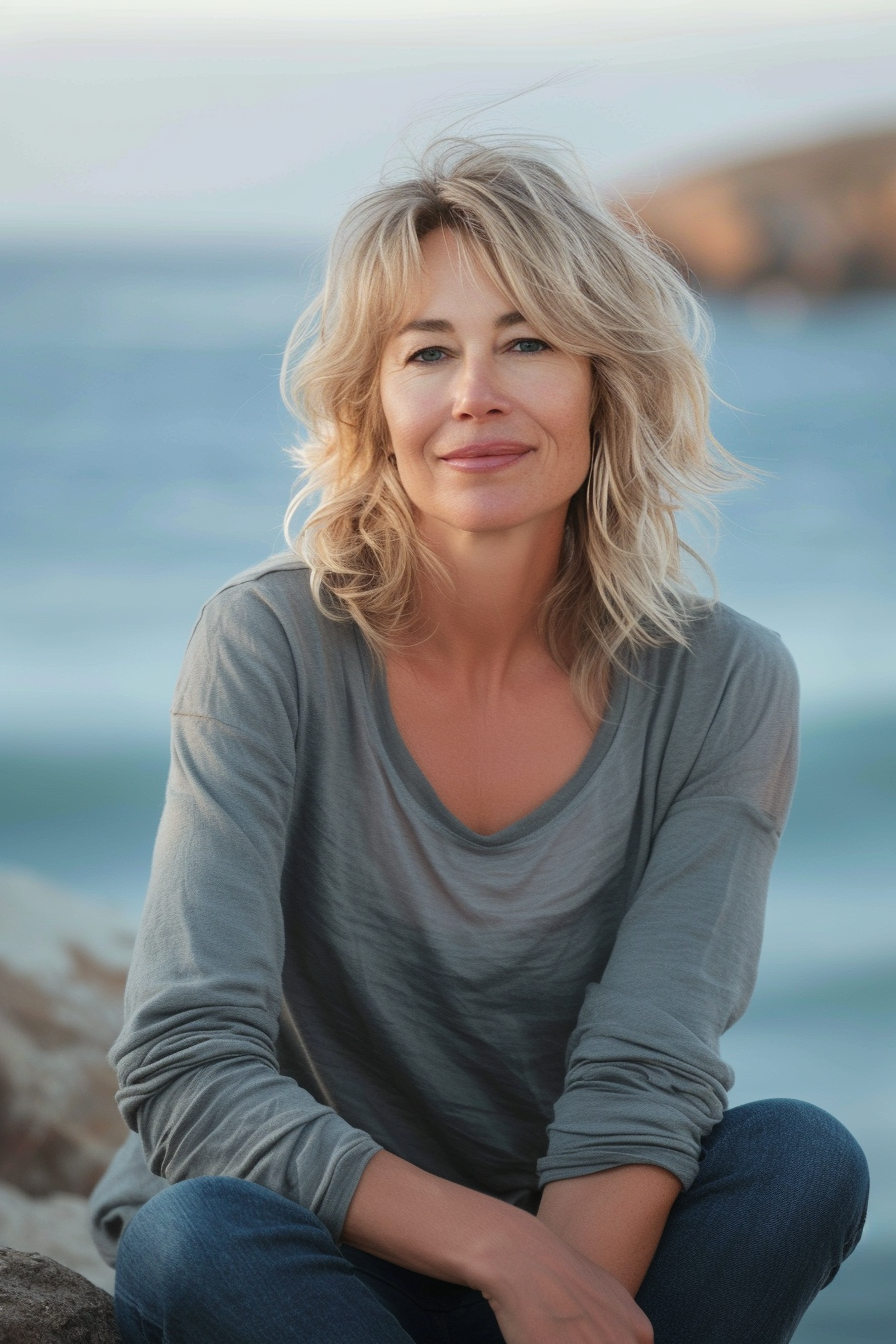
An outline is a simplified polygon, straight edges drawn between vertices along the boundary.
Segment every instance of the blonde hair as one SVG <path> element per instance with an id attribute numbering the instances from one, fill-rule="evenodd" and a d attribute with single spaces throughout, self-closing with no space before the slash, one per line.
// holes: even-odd
<path id="1" fill-rule="evenodd" d="M 446 577 L 418 534 L 411 505 L 396 470 L 377 390 L 381 354 L 421 276 L 421 240 L 436 228 L 449 229 L 538 333 L 557 348 L 590 358 L 594 369 L 591 470 L 571 503 L 557 578 L 540 612 L 540 631 L 551 656 L 569 673 L 575 697 L 589 717 L 597 717 L 611 667 L 629 667 L 642 648 L 672 639 L 684 644 L 694 593 L 682 566 L 683 553 L 696 555 L 679 535 L 675 514 L 685 506 L 707 507 L 707 496 L 734 480 L 736 463 L 716 444 L 708 428 L 709 390 L 703 357 L 709 327 L 699 300 L 636 216 L 620 204 L 604 205 L 568 153 L 551 141 L 451 138 L 435 142 L 419 161 L 414 174 L 382 185 L 351 207 L 334 237 L 324 288 L 289 338 L 283 373 L 283 397 L 310 429 L 309 442 L 295 451 L 305 482 L 287 510 L 286 528 L 305 499 L 319 499 L 294 544 L 310 565 L 314 598 L 329 616 L 353 618 L 378 656 L 421 635 L 418 593 L 420 566 Z"/>

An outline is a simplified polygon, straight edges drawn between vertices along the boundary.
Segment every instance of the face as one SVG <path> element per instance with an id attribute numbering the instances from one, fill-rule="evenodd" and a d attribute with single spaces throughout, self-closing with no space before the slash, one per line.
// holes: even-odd
<path id="1" fill-rule="evenodd" d="M 467 532 L 498 531 L 565 517 L 568 502 L 586 478 L 590 466 L 592 371 L 590 360 L 553 349 L 476 264 L 460 254 L 454 234 L 437 230 L 423 239 L 424 274 L 384 352 L 380 372 L 380 396 L 399 475 L 425 532 L 447 528 Z"/>

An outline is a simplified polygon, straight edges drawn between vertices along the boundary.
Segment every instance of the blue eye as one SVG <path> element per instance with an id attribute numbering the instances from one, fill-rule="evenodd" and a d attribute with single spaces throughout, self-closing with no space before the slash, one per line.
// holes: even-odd
<path id="1" fill-rule="evenodd" d="M 412 361 L 424 363 L 431 363 L 440 362 L 445 352 L 440 347 L 428 347 L 415 352 L 411 357 Z"/>
<path id="2" fill-rule="evenodd" d="M 548 349 L 547 343 L 537 338 L 521 338 L 513 343 L 514 347 L 521 353 L 538 353 L 544 350 Z"/>

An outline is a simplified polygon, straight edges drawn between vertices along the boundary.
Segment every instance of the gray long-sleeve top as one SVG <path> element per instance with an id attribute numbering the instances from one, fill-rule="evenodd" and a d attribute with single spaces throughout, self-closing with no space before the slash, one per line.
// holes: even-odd
<path id="1" fill-rule="evenodd" d="M 126 995 L 126 1025 L 113 1051 L 124 1117 L 139 1133 L 150 1169 L 170 1182 L 211 1173 L 252 1179 L 314 1210 L 338 1239 L 349 1201 L 367 1162 L 380 1147 L 451 1180 L 534 1210 L 540 1184 L 629 1163 L 659 1164 L 688 1185 L 696 1173 L 701 1138 L 720 1120 L 733 1076 L 719 1056 L 719 1037 L 744 1011 L 754 984 L 769 871 L 792 792 L 796 750 L 796 677 L 779 637 L 719 604 L 694 618 L 688 650 L 671 644 L 643 655 L 633 675 L 616 675 L 604 720 L 580 769 L 557 794 L 522 820 L 489 837 L 470 831 L 443 806 L 405 747 L 392 718 L 386 688 L 356 627 L 324 617 L 311 601 L 307 568 L 294 557 L 279 557 L 232 581 L 205 606 L 192 637 L 174 700 L 171 772 L 148 896 Z M 116 1164 L 101 1203 L 108 1223 L 153 1188 L 130 1160 Z"/>

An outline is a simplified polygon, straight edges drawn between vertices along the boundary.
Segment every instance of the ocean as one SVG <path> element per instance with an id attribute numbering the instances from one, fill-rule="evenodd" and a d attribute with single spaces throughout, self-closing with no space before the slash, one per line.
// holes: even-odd
<path id="1" fill-rule="evenodd" d="M 232 574 L 283 547 L 278 528 L 294 477 L 286 452 L 294 431 L 278 395 L 279 352 L 319 268 L 319 249 L 240 248 L 0 252 L 2 377 L 0 396 L 3 695 L 0 711 L 0 866 L 26 868 L 64 887 L 139 911 L 165 779 L 168 702 L 186 639 L 202 601 Z M 772 884 L 765 951 L 754 1003 L 724 1043 L 737 1075 L 732 1105 L 762 1096 L 801 1096 L 837 1114 L 860 1139 L 871 1164 L 873 1196 L 864 1242 L 800 1325 L 797 1344 L 892 1344 L 896 1329 L 896 908 L 896 297 L 872 294 L 811 305 L 786 290 L 769 290 L 748 300 L 713 299 L 716 434 L 761 474 L 759 484 L 726 497 L 712 559 L 723 599 L 780 632 L 798 660 L 803 684 L 803 756 L 796 798 Z"/>

